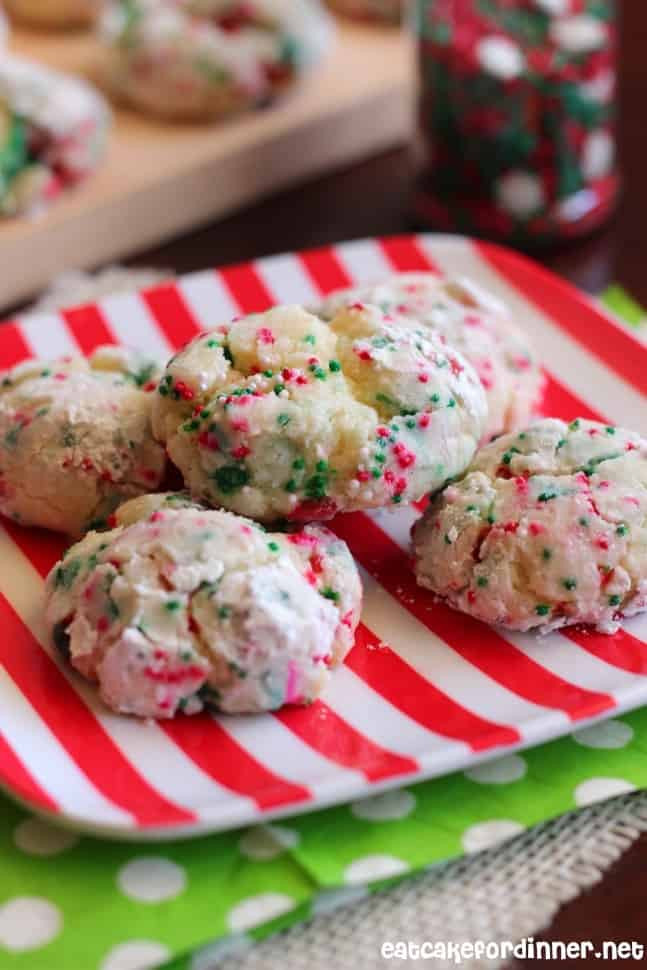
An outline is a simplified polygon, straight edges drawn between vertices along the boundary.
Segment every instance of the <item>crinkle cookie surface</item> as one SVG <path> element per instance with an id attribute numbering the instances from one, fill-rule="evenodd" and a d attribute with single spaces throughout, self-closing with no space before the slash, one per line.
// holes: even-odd
<path id="1" fill-rule="evenodd" d="M 505 306 L 497 299 L 465 278 L 447 279 L 432 273 L 412 272 L 393 275 L 383 281 L 333 293 L 314 311 L 330 320 L 343 304 L 362 302 L 375 304 L 385 312 L 408 316 L 436 332 L 465 356 L 475 368 L 486 392 L 489 412 L 487 437 L 526 425 L 541 401 L 544 379 L 530 340 L 515 324 Z"/>
<path id="2" fill-rule="evenodd" d="M 289 86 L 327 52 L 332 36 L 331 19 L 316 0 L 194 0 L 113 0 L 107 5 L 102 24 L 107 81 L 115 93 L 143 111 L 166 117 L 209 120 L 266 102 Z"/>
<path id="3" fill-rule="evenodd" d="M 602 632 L 613 633 L 621 620 L 647 609 L 647 441 L 635 432 L 580 419 L 569 424 L 548 418 L 519 433 L 506 435 L 480 450 L 465 477 L 437 496 L 413 531 L 415 566 L 418 582 L 446 599 L 452 606 L 485 621 L 518 630 L 536 629 L 545 632 L 575 623 L 590 624 Z"/>
<path id="4" fill-rule="evenodd" d="M 117 527 L 109 533 L 90 533 L 55 566 L 47 580 L 47 619 L 55 644 L 84 677 L 98 682 L 102 698 L 114 711 L 166 719 L 179 712 L 194 713 L 206 706 L 232 713 L 257 712 L 313 701 L 329 680 L 330 669 L 340 664 L 352 645 L 361 605 L 361 589 L 357 569 L 344 542 L 321 526 L 309 526 L 293 534 L 267 533 L 262 526 L 229 513 L 199 508 L 182 494 L 165 494 L 134 499 L 116 512 Z"/>
<path id="5" fill-rule="evenodd" d="M 77 536 L 88 527 L 104 525 L 115 507 L 128 498 L 160 486 L 166 463 L 163 449 L 153 438 L 151 424 L 152 393 L 160 373 L 156 364 L 134 353 L 115 347 L 99 348 L 89 359 L 73 358 L 52 362 L 29 360 L 0 375 L 0 512 L 25 525 L 37 525 Z"/>
<path id="6" fill-rule="evenodd" d="M 486 418 L 486 399 L 475 372 L 462 356 L 443 344 L 438 336 L 406 319 L 396 319 L 368 305 L 343 309 L 329 325 L 299 307 L 287 306 L 239 319 L 193 340 L 169 362 L 154 403 L 153 427 L 195 498 L 269 523 L 282 518 L 305 521 L 326 519 L 339 512 L 415 501 L 465 469 L 483 432 Z"/>

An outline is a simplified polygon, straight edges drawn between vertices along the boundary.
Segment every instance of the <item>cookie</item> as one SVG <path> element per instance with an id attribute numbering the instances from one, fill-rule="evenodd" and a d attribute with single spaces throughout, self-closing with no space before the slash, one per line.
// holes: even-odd
<path id="1" fill-rule="evenodd" d="M 110 120 L 110 114 L 104 99 L 87 83 L 18 57 L 3 54 L 0 60 L 0 216 L 30 213 L 47 205 L 64 190 L 78 183 L 94 171 L 104 154 Z"/>
<path id="2" fill-rule="evenodd" d="M 408 316 L 438 333 L 465 356 L 476 369 L 486 393 L 489 413 L 486 437 L 525 426 L 542 400 L 544 380 L 531 340 L 517 327 L 504 305 L 490 294 L 464 278 L 446 279 L 432 273 L 414 272 L 398 274 L 377 283 L 332 293 L 316 311 L 326 319 L 331 319 L 342 305 L 360 301 L 377 304 L 384 312 Z"/>
<path id="3" fill-rule="evenodd" d="M 165 471 L 165 451 L 153 438 L 151 426 L 152 391 L 156 386 L 157 364 L 114 346 L 97 349 L 90 359 L 76 358 L 53 362 L 30 360 L 0 375 L 0 512 L 24 525 L 36 525 L 77 536 L 88 527 L 105 525 L 114 508 L 126 499 L 158 487 Z"/>
<path id="4" fill-rule="evenodd" d="M 398 23 L 402 18 L 404 6 L 404 0 L 328 0 L 329 6 L 336 11 L 347 16 L 363 20 L 391 23 Z"/>
<path id="5" fill-rule="evenodd" d="M 268 533 L 257 524 L 229 513 L 195 507 L 186 497 L 166 494 L 133 500 L 117 512 L 118 527 L 107 533 L 90 533 L 55 566 L 47 578 L 47 621 L 56 645 L 83 676 L 98 683 L 103 701 L 116 712 L 166 719 L 181 711 L 190 714 L 207 707 L 231 713 L 259 712 L 312 701 L 329 681 L 331 669 L 340 664 L 351 647 L 361 605 L 361 588 L 356 566 L 344 542 L 321 526 L 309 526 L 292 534 Z"/>
<path id="6" fill-rule="evenodd" d="M 168 363 L 153 406 L 153 428 L 196 499 L 267 523 L 284 518 L 294 521 L 324 520 L 336 513 L 415 501 L 466 469 L 484 429 L 487 411 L 484 392 L 473 369 L 462 356 L 441 342 L 440 336 L 408 319 L 385 315 L 376 307 L 360 305 L 342 309 L 329 325 L 298 306 L 286 306 L 235 320 L 193 340 Z"/>
<path id="7" fill-rule="evenodd" d="M 621 620 L 647 609 L 647 440 L 635 432 L 582 419 L 570 423 L 548 418 L 519 433 L 508 434 L 480 450 L 465 477 L 438 494 L 414 529 L 413 540 L 417 582 L 446 599 L 450 605 L 479 619 L 520 631 L 536 629 L 543 633 L 572 624 L 588 624 L 605 633 L 615 632 Z"/>
<path id="8" fill-rule="evenodd" d="M 41 27 L 71 27 L 91 24 L 98 16 L 101 6 L 101 0 L 5 0 L 5 5 L 10 14 L 20 20 Z"/>
<path id="9" fill-rule="evenodd" d="M 270 101 L 293 83 L 326 52 L 331 39 L 331 21 L 316 0 L 201 0 L 111 0 L 101 21 L 107 83 L 115 94 L 143 112 L 172 119 L 212 120 Z"/>

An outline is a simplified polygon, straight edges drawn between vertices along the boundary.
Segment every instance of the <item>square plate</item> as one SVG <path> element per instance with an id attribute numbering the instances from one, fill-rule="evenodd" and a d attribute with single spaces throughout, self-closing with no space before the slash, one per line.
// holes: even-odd
<path id="1" fill-rule="evenodd" d="M 42 580 L 65 546 L 62 538 L 2 520 L 0 535 L 0 785 L 34 811 L 88 832 L 119 838 L 179 838 L 303 812 L 468 767 L 487 758 L 561 736 L 586 723 L 647 703 L 647 615 L 634 619 L 613 637 L 571 630 L 540 638 L 497 631 L 439 605 L 415 584 L 408 562 L 408 534 L 416 510 L 403 509 L 338 516 L 332 528 L 349 543 L 362 571 L 366 601 L 355 647 L 321 699 L 307 708 L 250 717 L 200 715 L 151 724 L 109 713 L 91 687 L 60 663 L 48 645 L 42 621 Z M 519 324 L 528 329 L 548 369 L 545 413 L 569 419 L 579 416 L 607 420 L 647 432 L 647 347 L 578 291 L 526 258 L 503 248 L 458 237 L 427 235 L 354 242 L 191 275 L 142 293 L 112 296 L 95 305 L 16 320 L 0 328 L 0 368 L 29 356 L 54 357 L 121 341 L 164 357 L 196 334 L 238 314 L 262 310 L 276 302 L 312 303 L 335 288 L 378 278 L 396 270 L 425 270 L 469 276 L 508 302 Z"/>

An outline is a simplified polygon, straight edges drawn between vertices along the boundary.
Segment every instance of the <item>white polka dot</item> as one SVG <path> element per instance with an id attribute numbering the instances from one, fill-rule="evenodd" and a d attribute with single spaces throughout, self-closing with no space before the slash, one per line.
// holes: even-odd
<path id="1" fill-rule="evenodd" d="M 236 934 L 217 941 L 199 950 L 192 956 L 189 970 L 214 970 L 214 964 L 216 960 L 220 960 L 226 957 L 238 956 L 248 950 L 253 944 L 253 939 L 245 934 Z"/>
<path id="2" fill-rule="evenodd" d="M 351 885 L 365 884 L 372 881 L 389 878 L 407 872 L 409 868 L 408 864 L 397 857 L 385 854 L 377 854 L 359 858 L 347 866 L 344 872 L 344 882 Z"/>
<path id="3" fill-rule="evenodd" d="M 341 907 L 346 906 L 365 898 L 368 894 L 368 890 L 363 886 L 348 886 L 338 889 L 326 890 L 318 894 L 313 900 L 311 910 L 313 915 L 320 915 L 329 913 Z"/>
<path id="4" fill-rule="evenodd" d="M 524 70 L 525 60 L 521 50 L 516 44 L 504 37 L 493 35 L 484 38 L 479 41 L 476 48 L 476 54 L 479 64 L 485 71 L 498 78 L 505 80 L 510 80 L 519 76 Z"/>
<path id="5" fill-rule="evenodd" d="M 362 820 L 379 822 L 403 819 L 412 813 L 416 806 L 416 796 L 408 790 L 399 790 L 389 791 L 353 803 L 350 808 L 353 815 Z"/>
<path id="6" fill-rule="evenodd" d="M 633 740 L 634 730 L 630 725 L 618 720 L 611 719 L 607 721 L 587 727 L 573 733 L 573 740 L 585 747 L 597 749 L 617 749 L 625 747 Z"/>
<path id="7" fill-rule="evenodd" d="M 171 958 L 171 952 L 168 947 L 158 942 L 146 940 L 134 940 L 113 946 L 100 965 L 99 970 L 148 970 Z"/>
<path id="8" fill-rule="evenodd" d="M 48 900 L 41 897 L 13 897 L 0 907 L 0 943 L 13 952 L 27 951 L 41 947 L 51 942 L 60 933 L 63 923 L 63 917 L 58 907 Z"/>
<path id="9" fill-rule="evenodd" d="M 603 46 L 607 39 L 607 31 L 602 21 L 589 15 L 583 15 L 557 19 L 551 24 L 550 31 L 552 40 L 560 47 L 570 53 L 579 54 L 591 51 Z"/>
<path id="10" fill-rule="evenodd" d="M 612 98 L 614 94 L 616 85 L 616 77 L 614 72 L 610 71 L 604 71 L 589 81 L 583 82 L 579 85 L 579 92 L 586 98 L 602 104 L 608 103 Z"/>
<path id="11" fill-rule="evenodd" d="M 22 851 L 29 855 L 40 856 L 55 856 L 78 844 L 80 838 L 76 834 L 58 827 L 38 818 L 26 818 L 15 827 L 13 834 L 15 844 Z"/>
<path id="12" fill-rule="evenodd" d="M 569 6 L 569 0 L 534 0 L 535 5 L 545 12 L 553 16 L 562 15 L 568 12 Z"/>
<path id="13" fill-rule="evenodd" d="M 250 897 L 235 905 L 228 913 L 227 922 L 230 929 L 234 932 L 241 932 L 252 928 L 288 912 L 296 906 L 295 900 L 289 896 L 281 893 L 273 893 L 269 892 Z"/>
<path id="14" fill-rule="evenodd" d="M 239 841 L 239 850 L 246 857 L 256 861 L 263 861 L 272 859 L 278 856 L 287 849 L 292 849 L 298 845 L 300 836 L 298 832 L 285 826 L 273 825 L 262 825 L 250 829 L 245 832 Z"/>
<path id="15" fill-rule="evenodd" d="M 541 209 L 545 203 L 545 194 L 541 180 L 534 174 L 518 170 L 509 172 L 498 180 L 496 191 L 498 203 L 503 209 L 515 217 L 524 218 L 532 215 Z"/>
<path id="16" fill-rule="evenodd" d="M 140 902 L 155 903 L 171 899 L 183 892 L 186 886 L 186 874 L 183 868 L 165 857 L 137 857 L 121 867 L 117 875 L 117 882 L 120 889 L 125 895 Z"/>
<path id="17" fill-rule="evenodd" d="M 595 180 L 603 178 L 612 171 L 615 160 L 615 141 L 607 131 L 599 130 L 590 133 L 584 142 L 581 165 L 584 178 L 588 180 Z"/>
<path id="18" fill-rule="evenodd" d="M 624 779 L 599 777 L 589 779 L 579 784 L 574 791 L 574 799 L 577 806 L 584 806 L 611 798 L 615 796 L 635 791 L 635 786 Z"/>
<path id="19" fill-rule="evenodd" d="M 462 837 L 462 843 L 466 853 L 474 853 L 494 846 L 524 831 L 524 826 L 515 821 L 506 819 L 495 819 L 475 824 L 466 829 Z"/>
<path id="20" fill-rule="evenodd" d="M 510 755 L 491 762 L 475 766 L 465 772 L 466 777 L 479 784 L 505 784 L 514 782 L 524 777 L 527 772 L 527 764 L 524 758 L 518 755 Z"/>

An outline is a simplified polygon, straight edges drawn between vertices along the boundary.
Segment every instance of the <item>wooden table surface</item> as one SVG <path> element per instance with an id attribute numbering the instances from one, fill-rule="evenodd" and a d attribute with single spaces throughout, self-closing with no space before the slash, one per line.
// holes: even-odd
<path id="1" fill-rule="evenodd" d="M 407 212 L 412 179 L 412 164 L 406 149 L 396 151 L 274 197 L 235 216 L 132 259 L 130 265 L 153 265 L 169 267 L 181 272 L 360 237 L 403 232 L 413 228 Z M 626 0 L 622 3 L 624 24 L 622 32 L 620 141 L 624 176 L 624 194 L 614 220 L 593 237 L 542 257 L 546 264 L 587 291 L 596 292 L 612 281 L 618 281 L 647 306 L 647 262 L 644 241 L 647 230 L 647 126 L 644 122 L 647 70 L 644 39 L 647 34 L 647 4 L 642 0 Z M 647 921 L 644 896 L 647 885 L 647 836 L 643 836 L 607 873 L 598 886 L 562 908 L 545 937 L 565 941 L 638 940 L 647 944 Z M 540 964 L 536 960 L 516 961 L 509 967 L 519 970 Z M 541 968 L 553 966 L 551 961 L 541 961 Z"/>

